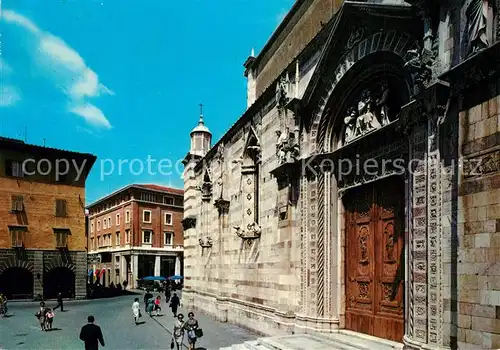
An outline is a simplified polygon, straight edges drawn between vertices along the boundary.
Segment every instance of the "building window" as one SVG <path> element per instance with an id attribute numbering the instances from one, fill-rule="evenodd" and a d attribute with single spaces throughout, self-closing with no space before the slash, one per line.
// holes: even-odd
<path id="1" fill-rule="evenodd" d="M 165 232 L 164 235 L 164 245 L 169 246 L 171 246 L 173 243 L 173 232 Z"/>
<path id="2" fill-rule="evenodd" d="M 165 213 L 165 221 L 164 219 L 165 225 L 172 225 L 172 214 L 170 213 Z"/>
<path id="3" fill-rule="evenodd" d="M 56 199 L 55 214 L 56 217 L 67 217 L 67 201 L 62 199 Z"/>
<path id="4" fill-rule="evenodd" d="M 17 248 L 25 246 L 24 245 L 24 238 L 26 231 L 27 233 L 27 228 L 23 226 L 9 226 L 9 231 L 11 235 L 12 245 L 13 248 Z"/>
<path id="5" fill-rule="evenodd" d="M 11 207 L 13 212 L 21 212 L 24 210 L 23 197 L 24 196 L 12 196 L 12 207 Z"/>
<path id="6" fill-rule="evenodd" d="M 103 222 L 103 229 L 106 229 L 107 227 L 107 219 L 104 219 Z"/>
<path id="7" fill-rule="evenodd" d="M 119 226 L 120 224 L 120 214 L 116 214 L 116 226 Z"/>
<path id="8" fill-rule="evenodd" d="M 155 202 L 155 194 L 147 192 L 141 192 L 140 197 L 142 201 Z"/>
<path id="9" fill-rule="evenodd" d="M 24 177 L 22 166 L 22 163 L 18 161 L 10 160 L 6 160 L 5 166 L 6 176 L 16 177 L 20 178 Z"/>
<path id="10" fill-rule="evenodd" d="M 143 233 L 143 244 L 152 244 L 152 240 L 153 232 L 149 230 L 144 230 Z"/>
<path id="11" fill-rule="evenodd" d="M 56 247 L 59 248 L 66 248 L 67 246 L 68 240 L 68 236 L 70 233 L 71 232 L 67 229 L 54 229 L 54 233 L 56 237 Z"/>
<path id="12" fill-rule="evenodd" d="M 125 221 L 126 223 L 130 223 L 130 211 L 128 210 L 126 210 L 125 215 Z"/>
<path id="13" fill-rule="evenodd" d="M 173 205 L 174 201 L 172 197 L 168 197 L 164 196 L 163 199 L 163 203 L 167 205 Z"/>
<path id="14" fill-rule="evenodd" d="M 94 231 L 94 223 L 93 222 L 91 223 L 90 232 L 93 233 Z"/>
<path id="15" fill-rule="evenodd" d="M 97 230 L 99 231 L 101 228 L 101 224 L 100 226 L 101 222 L 99 221 L 97 221 Z"/>
<path id="16" fill-rule="evenodd" d="M 112 224 L 111 223 L 111 217 L 109 217 L 108 220 L 108 228 L 111 228 Z"/>
<path id="17" fill-rule="evenodd" d="M 98 237 L 97 239 L 97 243 L 98 247 L 101 247 L 101 237 Z"/>
<path id="18" fill-rule="evenodd" d="M 130 244 L 131 240 L 131 236 L 130 231 L 128 228 L 125 232 L 126 236 L 125 239 L 126 239 L 125 243 L 128 244 Z"/>
<path id="19" fill-rule="evenodd" d="M 89 250 L 92 251 L 94 250 L 94 245 L 95 241 L 94 243 L 94 238 L 91 238 L 90 241 L 90 245 Z"/>
<path id="20" fill-rule="evenodd" d="M 121 245 L 120 238 L 120 232 L 117 232 L 116 235 L 116 246 L 120 246 Z"/>
<path id="21" fill-rule="evenodd" d="M 143 222 L 146 223 L 151 223 L 151 211 L 147 210 L 143 210 Z"/>

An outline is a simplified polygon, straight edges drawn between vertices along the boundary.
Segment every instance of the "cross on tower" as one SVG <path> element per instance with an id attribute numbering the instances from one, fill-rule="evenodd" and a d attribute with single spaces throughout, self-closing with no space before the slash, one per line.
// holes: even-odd
<path id="1" fill-rule="evenodd" d="M 200 108 L 200 115 L 203 115 L 203 103 L 201 103 L 199 104 Z"/>

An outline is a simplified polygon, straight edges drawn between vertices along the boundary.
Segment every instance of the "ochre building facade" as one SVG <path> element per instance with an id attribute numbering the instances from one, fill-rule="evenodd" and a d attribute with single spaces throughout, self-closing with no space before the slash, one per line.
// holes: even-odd
<path id="1" fill-rule="evenodd" d="M 500 53 L 499 2 L 483 0 L 456 2 L 426 1 L 384 1 L 344 2 L 298 0 L 258 57 L 249 57 L 245 64 L 248 87 L 248 109 L 216 144 L 211 143 L 211 134 L 202 118 L 191 134 L 191 148 L 185 160 L 185 280 L 184 302 L 189 306 L 206 310 L 224 321 L 238 323 L 269 335 L 334 331 L 344 329 L 393 341 L 409 349 L 492 349 L 500 347 L 500 87 L 498 59 Z"/>
<path id="2" fill-rule="evenodd" d="M 85 229 L 85 180 L 96 159 L 93 155 L 73 152 L 27 144 L 20 140 L 0 138 L 0 291 L 10 299 L 55 298 L 59 292 L 66 298 L 86 298 L 87 239 Z M 56 173 L 56 164 L 59 164 L 60 173 L 67 173 L 59 176 Z"/>

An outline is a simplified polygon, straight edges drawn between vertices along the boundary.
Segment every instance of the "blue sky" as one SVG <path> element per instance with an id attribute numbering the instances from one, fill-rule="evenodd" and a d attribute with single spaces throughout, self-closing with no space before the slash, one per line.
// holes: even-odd
<path id="1" fill-rule="evenodd" d="M 295 1 L 291 0 L 200 0 L 190 1 L 150 0 L 2 0 L 0 19 L 1 46 L 0 67 L 0 136 L 26 139 L 30 143 L 47 146 L 95 154 L 99 158 L 87 182 L 87 203 L 94 201 L 113 190 L 131 183 L 154 183 L 182 188 L 183 182 L 173 165 L 188 152 L 190 130 L 196 125 L 199 113 L 199 103 L 203 102 L 205 119 L 215 143 L 246 108 L 246 81 L 243 75 L 243 64 L 254 47 L 257 54 Z M 159 159 L 171 159 L 172 176 L 165 167 L 159 172 L 157 167 Z M 141 174 L 138 160 L 131 166 L 123 160 L 120 172 L 119 160 L 139 159 L 145 167 Z M 147 171 L 147 156 L 157 161 L 151 163 L 152 174 Z"/>

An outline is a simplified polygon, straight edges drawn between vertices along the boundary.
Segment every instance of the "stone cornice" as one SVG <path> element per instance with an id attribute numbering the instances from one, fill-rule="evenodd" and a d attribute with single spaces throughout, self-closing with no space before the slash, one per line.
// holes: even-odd
<path id="1" fill-rule="evenodd" d="M 485 50 L 481 51 L 462 62 L 440 76 L 439 79 L 449 82 L 453 92 L 461 92 L 468 89 L 476 88 L 483 84 L 499 77 L 500 75 L 500 42 L 497 42 Z"/>

